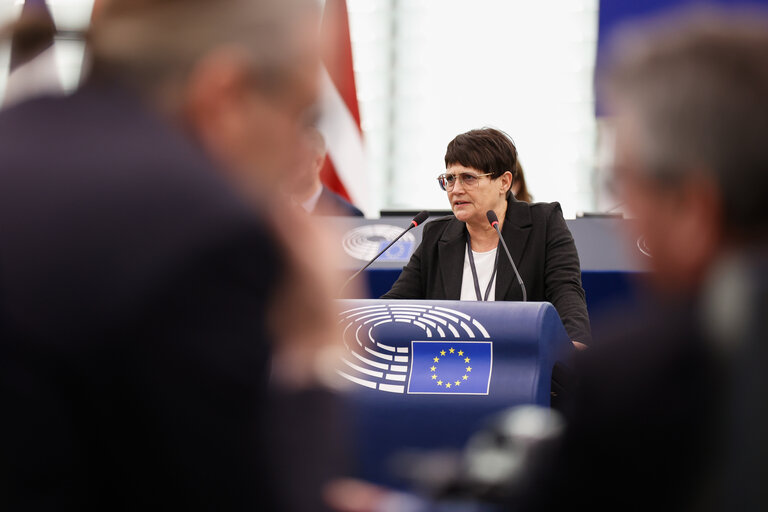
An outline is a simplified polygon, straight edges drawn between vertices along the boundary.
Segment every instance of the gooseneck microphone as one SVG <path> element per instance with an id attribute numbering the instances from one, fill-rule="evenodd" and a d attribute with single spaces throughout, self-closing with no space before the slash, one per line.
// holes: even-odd
<path id="1" fill-rule="evenodd" d="M 527 301 L 527 294 L 525 286 L 516 266 L 513 260 L 506 244 L 498 227 L 499 222 L 496 213 L 492 210 L 487 210 L 486 216 L 490 224 L 496 231 L 500 241 L 505 251 L 509 261 L 511 264 L 518 282 L 522 290 L 523 302 Z"/>
<path id="2" fill-rule="evenodd" d="M 410 225 L 391 242 L 373 258 L 364 266 L 360 269 L 347 280 L 341 288 L 340 292 L 344 290 L 350 282 L 366 269 L 374 262 L 385 252 L 410 230 L 420 225 L 429 217 L 429 213 L 426 211 L 420 211 L 411 221 Z"/>

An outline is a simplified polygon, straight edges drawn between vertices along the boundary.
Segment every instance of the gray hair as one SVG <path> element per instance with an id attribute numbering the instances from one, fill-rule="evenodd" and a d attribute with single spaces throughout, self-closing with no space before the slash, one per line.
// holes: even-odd
<path id="1" fill-rule="evenodd" d="M 96 18 L 88 35 L 95 74 L 119 75 L 120 80 L 148 92 L 156 92 L 183 81 L 187 77 L 201 57 L 214 48 L 231 45 L 242 49 L 261 71 L 279 71 L 291 57 L 290 26 L 305 8 L 320 9 L 317 0 L 110 0 Z"/>
<path id="2" fill-rule="evenodd" d="M 639 141 L 644 166 L 654 178 L 667 186 L 691 173 L 708 173 L 720 185 L 727 226 L 741 230 L 764 229 L 768 216 L 765 200 L 768 189 L 768 17 L 765 12 L 736 13 L 717 10 L 698 10 L 645 25 L 624 33 L 615 46 L 616 50 L 600 82 L 613 105 L 628 109 L 640 119 Z"/>

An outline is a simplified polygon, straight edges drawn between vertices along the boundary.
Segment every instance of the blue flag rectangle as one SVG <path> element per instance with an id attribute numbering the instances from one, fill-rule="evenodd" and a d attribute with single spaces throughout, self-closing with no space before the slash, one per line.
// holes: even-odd
<path id="1" fill-rule="evenodd" d="M 411 364 L 408 394 L 488 394 L 492 368 L 492 342 L 411 341 Z"/>

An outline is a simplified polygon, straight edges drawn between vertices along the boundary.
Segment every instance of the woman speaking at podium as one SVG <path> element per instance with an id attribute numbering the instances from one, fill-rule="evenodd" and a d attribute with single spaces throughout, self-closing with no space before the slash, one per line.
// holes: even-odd
<path id="1" fill-rule="evenodd" d="M 458 135 L 448 145 L 445 157 L 446 172 L 437 178 L 440 186 L 446 193 L 454 215 L 441 218 L 425 224 L 421 243 L 391 289 L 382 298 L 397 299 L 490 300 L 521 301 L 525 293 L 487 215 L 490 209 L 497 215 L 499 228 L 527 293 L 527 300 L 551 302 L 559 314 L 567 332 L 576 345 L 589 344 L 591 340 L 590 326 L 581 279 L 579 257 L 571 234 L 563 217 L 559 203 L 528 203 L 516 200 L 510 189 L 516 177 L 517 151 L 513 141 L 500 130 L 484 128 Z"/>

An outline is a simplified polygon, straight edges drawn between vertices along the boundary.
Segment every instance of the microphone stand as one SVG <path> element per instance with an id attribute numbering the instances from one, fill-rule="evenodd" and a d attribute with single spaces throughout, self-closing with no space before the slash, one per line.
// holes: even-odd
<path id="1" fill-rule="evenodd" d="M 496 231 L 500 241 L 512 266 L 514 272 L 522 291 L 523 298 L 523 302 L 527 302 L 527 292 L 525 286 L 516 266 L 503 237 L 498 226 L 498 219 L 494 211 L 490 209 L 487 213 L 487 217 L 491 225 Z"/>

